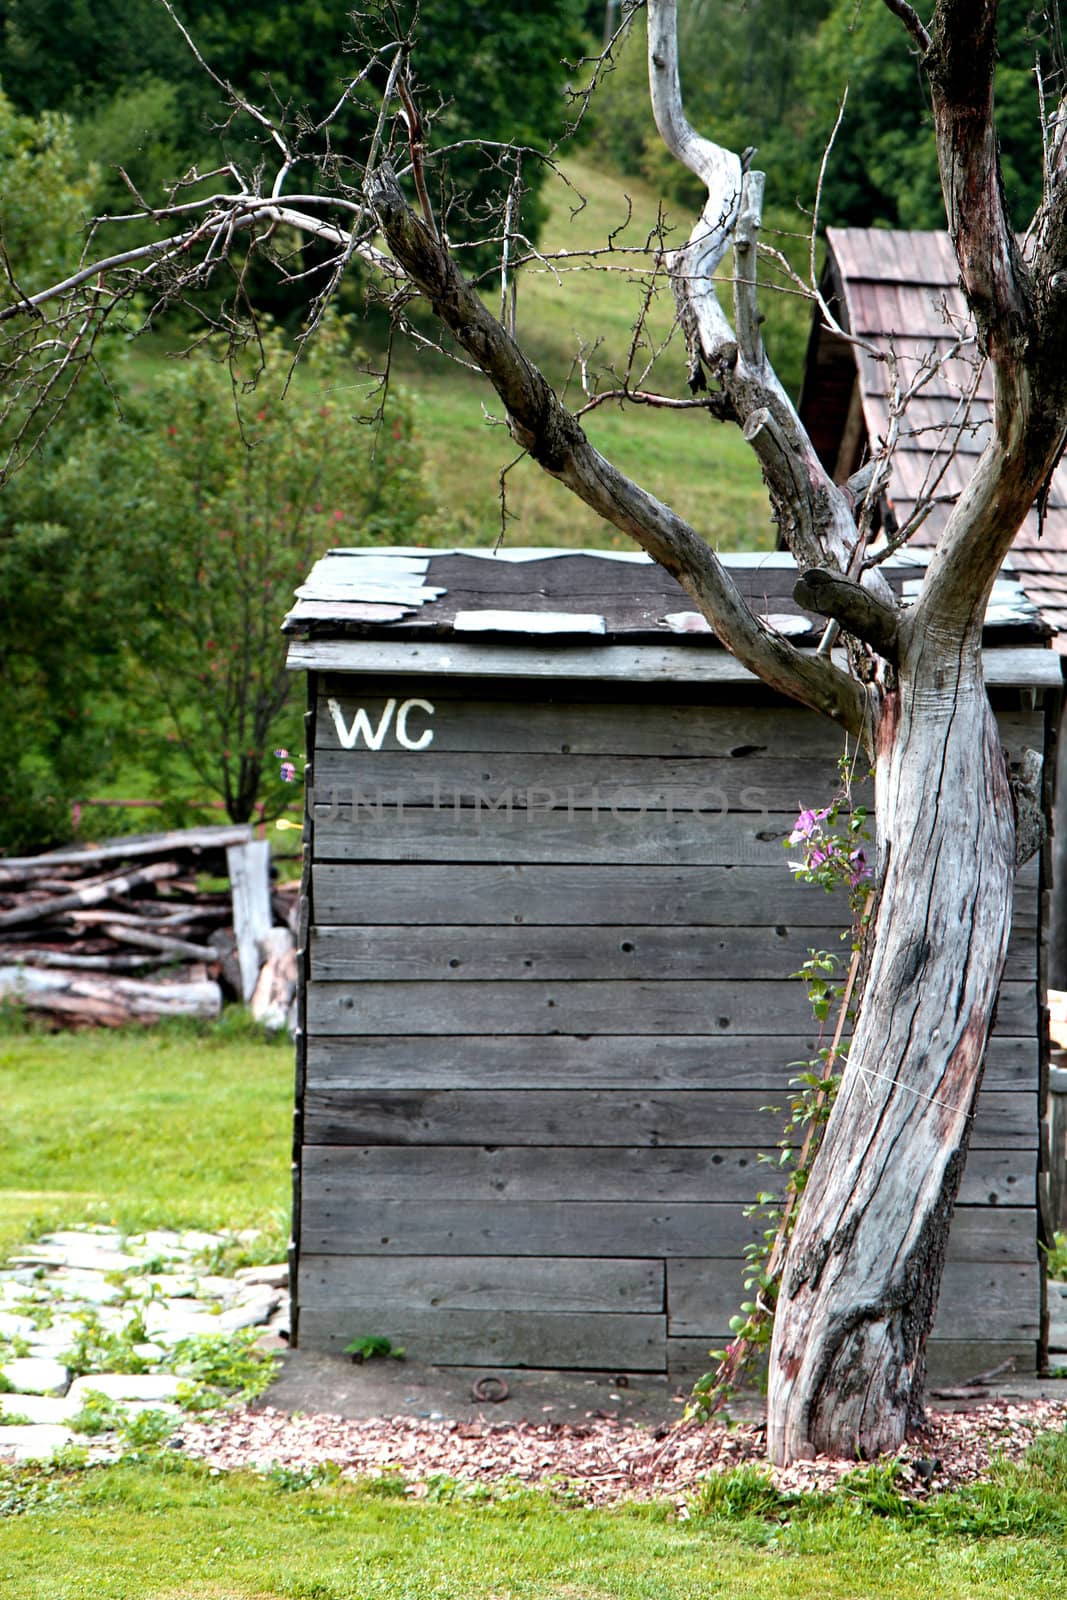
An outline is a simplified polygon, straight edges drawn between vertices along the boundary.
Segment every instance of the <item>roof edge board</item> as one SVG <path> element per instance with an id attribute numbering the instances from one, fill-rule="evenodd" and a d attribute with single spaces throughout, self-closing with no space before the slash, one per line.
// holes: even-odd
<path id="1" fill-rule="evenodd" d="M 440 643 L 380 640 L 311 639 L 291 642 L 286 665 L 293 671 L 311 670 L 382 676 L 449 676 L 474 678 L 703 683 L 709 684 L 758 683 L 759 679 L 724 649 L 668 644 L 568 645 Z M 1047 648 L 1031 646 L 993 646 L 983 650 L 984 677 L 990 687 L 1062 688 L 1061 656 Z"/>

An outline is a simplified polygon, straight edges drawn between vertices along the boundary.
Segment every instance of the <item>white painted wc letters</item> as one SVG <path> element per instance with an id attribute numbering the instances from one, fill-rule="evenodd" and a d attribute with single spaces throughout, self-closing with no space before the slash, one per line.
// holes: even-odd
<path id="1" fill-rule="evenodd" d="M 402 703 L 396 716 L 396 736 L 399 743 L 405 748 L 412 751 L 420 751 L 425 749 L 433 742 L 434 730 L 426 727 L 417 738 L 410 737 L 407 730 L 407 716 L 414 709 L 422 710 L 427 716 L 434 716 L 434 706 L 422 698 L 412 698 Z"/>
<path id="2" fill-rule="evenodd" d="M 341 748 L 348 750 L 355 748 L 361 737 L 369 749 L 376 751 L 380 750 L 396 715 L 395 730 L 397 741 L 403 748 L 413 751 L 423 751 L 433 742 L 434 733 L 433 728 L 427 728 L 416 738 L 410 737 L 407 727 L 407 718 L 411 711 L 417 709 L 430 716 L 434 714 L 434 706 L 421 698 L 412 698 L 401 703 L 398 711 L 396 697 L 389 697 L 375 728 L 365 707 L 357 707 L 351 726 L 346 725 L 343 711 L 336 699 L 328 698 L 328 706 Z"/>

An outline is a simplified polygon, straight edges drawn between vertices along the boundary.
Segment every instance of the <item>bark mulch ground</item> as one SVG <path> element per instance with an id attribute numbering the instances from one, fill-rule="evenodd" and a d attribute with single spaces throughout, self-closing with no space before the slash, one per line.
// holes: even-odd
<path id="1" fill-rule="evenodd" d="M 608 1418 L 569 1423 L 427 1421 L 406 1417 L 352 1421 L 329 1415 L 294 1416 L 269 1408 L 256 1411 L 241 1409 L 184 1425 L 175 1443 L 185 1453 L 220 1469 L 283 1467 L 300 1471 L 328 1461 L 353 1478 L 395 1473 L 403 1477 L 413 1498 L 424 1497 L 436 1476 L 482 1485 L 510 1482 L 564 1488 L 583 1503 L 597 1507 L 628 1499 L 673 1499 L 682 1510 L 704 1476 L 744 1464 L 765 1462 L 763 1424 L 658 1427 L 654 1429 Z M 991 1400 L 966 1410 L 931 1415 L 926 1426 L 899 1453 L 902 1491 L 924 1495 L 979 1480 L 999 1458 L 1017 1462 L 1040 1432 L 1067 1430 L 1067 1403 L 1058 1400 Z M 858 1464 L 853 1460 L 818 1458 L 783 1469 L 767 1469 L 776 1487 L 785 1492 L 830 1491 Z"/>

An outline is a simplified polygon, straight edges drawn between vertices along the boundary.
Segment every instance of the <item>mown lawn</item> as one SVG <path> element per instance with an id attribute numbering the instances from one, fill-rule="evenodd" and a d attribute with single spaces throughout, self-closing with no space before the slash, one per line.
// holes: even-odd
<path id="1" fill-rule="evenodd" d="M 130 1232 L 156 1226 L 262 1228 L 282 1243 L 288 1230 L 293 1073 L 293 1053 L 289 1039 L 266 1045 L 235 1010 L 225 1024 L 205 1029 L 173 1022 L 153 1028 L 62 1034 L 24 1032 L 12 1021 L 0 1022 L 0 1253 L 4 1256 L 33 1233 L 62 1223 L 111 1222 Z"/>
<path id="2" fill-rule="evenodd" d="M 168 1460 L 133 1462 L 79 1473 L 29 1474 L 0 1485 L 0 1508 L 22 1502 L 25 1510 L 0 1522 L 0 1585 L 15 1600 L 313 1600 L 699 1600 L 929 1600 L 1059 1600 L 1063 1592 L 1067 1457 L 1060 1439 L 1023 1470 L 1005 1470 L 998 1485 L 947 1497 L 931 1512 L 914 1515 L 890 1505 L 877 1483 L 832 1506 L 780 1506 L 758 1516 L 741 1493 L 733 1511 L 702 1513 L 698 1505 L 684 1522 L 667 1505 L 592 1511 L 555 1503 L 550 1495 L 521 1492 L 494 1502 L 465 1499 L 453 1484 L 438 1484 L 435 1499 L 412 1503 L 395 1481 L 304 1486 L 291 1474 L 214 1476 L 201 1467 Z"/>

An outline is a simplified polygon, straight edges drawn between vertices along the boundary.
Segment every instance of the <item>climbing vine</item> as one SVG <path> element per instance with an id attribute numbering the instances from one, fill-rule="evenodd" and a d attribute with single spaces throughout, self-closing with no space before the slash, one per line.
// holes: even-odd
<path id="1" fill-rule="evenodd" d="M 778 1293 L 797 1210 L 837 1092 L 848 1047 L 844 1032 L 852 1017 L 864 935 L 872 904 L 872 876 L 864 844 L 868 840 L 866 808 L 851 805 L 853 766 L 846 754 L 841 763 L 841 786 L 829 805 L 821 809 L 801 809 L 784 846 L 799 856 L 788 863 L 795 880 L 821 887 L 829 893 L 846 888 L 853 919 L 842 938 L 851 940 L 851 959 L 843 982 L 836 981 L 842 957 L 829 951 L 812 949 L 794 977 L 804 981 L 813 1015 L 819 1026 L 819 1047 L 812 1059 L 789 1064 L 799 1070 L 791 1080 L 786 1124 L 775 1155 L 762 1154 L 759 1161 L 789 1175 L 783 1193 L 760 1191 L 744 1214 L 763 1218 L 766 1224 L 761 1238 L 745 1247 L 744 1300 L 730 1324 L 733 1337 L 725 1349 L 710 1352 L 717 1365 L 695 1383 L 684 1417 L 705 1422 L 727 1403 L 732 1394 L 754 1376 L 761 1354 L 770 1344 Z M 824 1043 L 832 1014 L 836 1018 L 830 1043 Z M 781 1107 L 765 1107 L 778 1114 Z"/>

